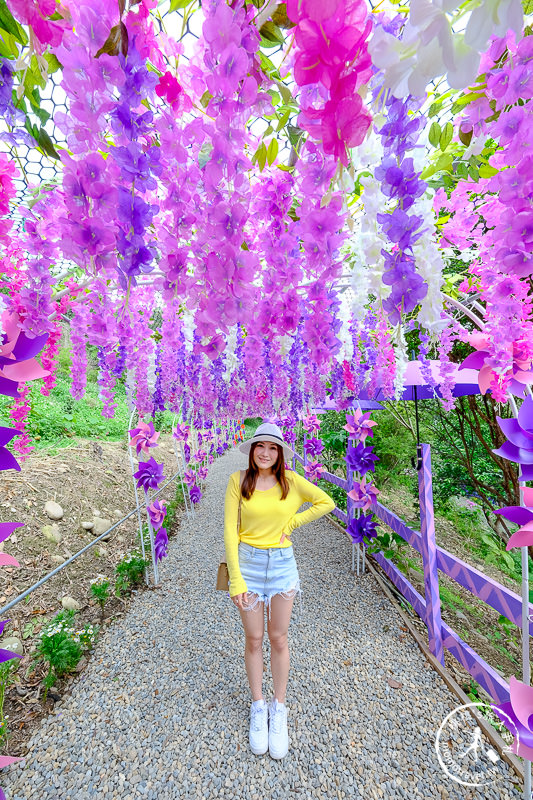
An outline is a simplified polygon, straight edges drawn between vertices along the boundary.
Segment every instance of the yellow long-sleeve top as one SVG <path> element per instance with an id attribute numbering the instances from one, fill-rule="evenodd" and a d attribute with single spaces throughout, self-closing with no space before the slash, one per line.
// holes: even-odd
<path id="1" fill-rule="evenodd" d="M 335 503 L 328 494 L 295 472 L 287 471 L 286 476 L 290 486 L 289 493 L 285 499 L 281 500 L 281 487 L 279 483 L 267 490 L 255 490 L 249 501 L 242 497 L 240 528 L 237 533 L 238 510 L 240 495 L 240 470 L 231 474 L 225 496 L 225 508 L 224 539 L 230 583 L 229 593 L 231 597 L 249 591 L 239 569 L 238 544 L 241 541 L 262 549 L 292 546 L 286 539 L 280 544 L 280 538 L 284 532 L 288 537 L 295 529 L 332 511 L 335 507 Z M 296 513 L 304 502 L 312 503 L 311 507 L 302 512 Z"/>

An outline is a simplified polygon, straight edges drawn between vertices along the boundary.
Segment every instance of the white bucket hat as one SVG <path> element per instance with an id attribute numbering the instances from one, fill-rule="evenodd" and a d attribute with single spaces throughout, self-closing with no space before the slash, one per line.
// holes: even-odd
<path id="1" fill-rule="evenodd" d="M 249 454 L 252 445 L 257 442 L 268 441 L 282 446 L 286 462 L 290 461 L 294 455 L 294 451 L 283 441 L 282 433 L 279 427 L 272 423 L 262 423 L 256 430 L 254 436 L 250 439 L 244 442 L 239 446 L 239 450 L 245 454 Z"/>

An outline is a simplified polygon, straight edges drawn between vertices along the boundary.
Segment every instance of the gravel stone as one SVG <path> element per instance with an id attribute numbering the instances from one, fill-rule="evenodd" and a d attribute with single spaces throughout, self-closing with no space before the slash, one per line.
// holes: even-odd
<path id="1" fill-rule="evenodd" d="M 134 595 L 128 614 L 116 621 L 103 635 L 87 667 L 35 733 L 25 760 L 2 769 L 2 785 L 11 800 L 52 797 L 56 800 L 139 800 L 218 797 L 257 800 L 267 797 L 326 798 L 374 798 L 519 800 L 522 796 L 515 773 L 501 760 L 494 782 L 471 790 L 449 778 L 440 766 L 435 749 L 436 733 L 445 716 L 461 705 L 437 673 L 424 667 L 424 657 L 414 642 L 401 633 L 402 619 L 368 573 L 358 577 L 351 574 L 352 544 L 324 518 L 297 530 L 292 536 L 305 600 L 297 599 L 289 629 L 291 668 L 286 699 L 290 742 L 288 754 L 281 762 L 249 752 L 248 731 L 251 697 L 244 665 L 244 636 L 239 613 L 225 593 L 214 589 L 223 538 L 224 493 L 230 472 L 246 466 L 246 457 L 235 449 L 212 464 L 202 500 L 193 517 L 183 516 L 178 533 L 170 540 L 168 557 L 159 564 L 161 587 Z M 263 649 L 266 667 L 263 688 L 266 699 L 272 697 L 269 644 L 266 629 Z M 402 684 L 397 690 L 387 685 L 388 677 Z"/>

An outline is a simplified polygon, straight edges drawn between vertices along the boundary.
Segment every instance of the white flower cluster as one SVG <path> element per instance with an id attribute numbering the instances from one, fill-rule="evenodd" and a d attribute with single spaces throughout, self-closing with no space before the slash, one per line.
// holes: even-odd
<path id="1" fill-rule="evenodd" d="M 65 620 L 58 620 L 52 622 L 43 629 L 40 634 L 40 639 L 51 638 L 59 633 L 66 633 L 75 643 L 81 643 L 86 646 L 94 643 L 96 636 L 96 632 L 92 625 L 87 625 L 82 629 L 76 630 Z"/>
<path id="2" fill-rule="evenodd" d="M 109 580 L 104 576 L 100 574 L 95 578 L 90 580 L 90 585 L 101 585 L 105 584 Z"/>
<path id="3" fill-rule="evenodd" d="M 193 349 L 193 336 L 195 327 L 194 324 L 194 312 L 187 308 L 185 308 L 182 316 L 184 337 L 185 339 L 185 348 L 188 353 L 191 353 Z"/>
<path id="4" fill-rule="evenodd" d="M 440 318 L 443 305 L 442 288 L 444 282 L 443 271 L 445 266 L 442 254 L 435 241 L 435 230 L 432 221 L 434 216 L 431 193 L 427 192 L 415 201 L 412 209 L 413 213 L 421 216 L 425 221 L 424 227 L 428 229 L 423 232 L 420 238 L 413 247 L 413 253 L 415 260 L 417 272 L 428 286 L 427 294 L 420 303 L 420 310 L 417 318 L 422 326 L 431 332 L 437 332 L 443 329 L 447 323 Z"/>
<path id="5" fill-rule="evenodd" d="M 476 78 L 480 62 L 480 53 L 484 52 L 492 35 L 504 36 L 510 28 L 521 35 L 523 24 L 523 14 L 521 0 L 480 0 L 470 15 L 464 32 L 457 31 L 459 21 L 464 12 L 464 6 L 457 6 L 456 0 L 410 0 L 408 20 L 403 29 L 401 39 L 386 31 L 379 25 L 375 26 L 368 48 L 373 64 L 383 72 L 383 88 L 390 88 L 394 96 L 400 99 L 410 94 L 415 97 L 425 96 L 428 83 L 444 75 L 450 87 L 460 90 L 470 85 Z"/>

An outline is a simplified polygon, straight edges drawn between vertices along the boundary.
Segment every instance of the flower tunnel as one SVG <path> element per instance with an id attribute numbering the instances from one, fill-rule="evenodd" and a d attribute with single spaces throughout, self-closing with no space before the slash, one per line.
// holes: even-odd
<path id="1" fill-rule="evenodd" d="M 1 428 L 2 470 L 18 469 L 32 446 L 24 427 L 29 413 L 28 381 L 43 380 L 43 393 L 54 387 L 59 341 L 69 329 L 73 400 L 82 398 L 87 386 L 88 346 L 96 347 L 102 416 L 113 418 L 118 380 L 125 379 L 131 411 L 130 448 L 144 457 L 134 475 L 139 496 L 145 497 L 157 560 L 166 554 L 164 507 L 150 496 L 164 476 L 150 449 L 158 445 L 153 415 L 165 409 L 176 415 L 174 437 L 192 514 L 211 461 L 242 436 L 242 420 L 249 416 L 277 419 L 288 432 L 301 420 L 312 435 L 315 410 L 328 407 L 348 412 L 348 469 L 359 476 L 350 492 L 353 536 L 359 542 L 375 533 L 369 509 L 375 507 L 377 490 L 369 478 L 375 458 L 367 440 L 374 424 L 360 403 L 399 399 L 410 384 L 416 359 L 419 383 L 450 413 L 465 384 L 513 409 L 513 419 L 502 419 L 502 432 L 509 440 L 496 454 L 521 466 L 523 505 L 500 510 L 502 516 L 523 526 L 509 546 L 532 545 L 531 472 L 533 353 L 532 283 L 533 265 L 533 39 L 529 4 L 514 0 L 372 4 L 361 0 L 116 0 L 0 0 L 0 308 L 3 336 L 0 353 L 0 392 L 11 398 L 12 428 Z M 513 717 L 528 728 L 530 700 L 529 676 L 511 691 Z M 320 442 L 309 435 L 305 445 L 306 475 L 320 477 Z M 22 521 L 2 524 L 0 539 L 5 540 Z"/>

